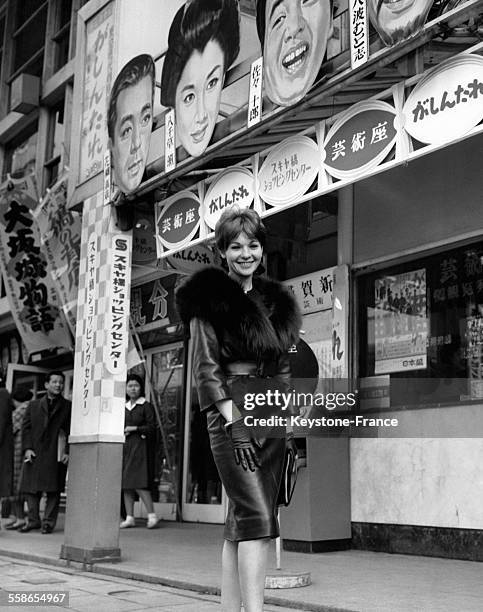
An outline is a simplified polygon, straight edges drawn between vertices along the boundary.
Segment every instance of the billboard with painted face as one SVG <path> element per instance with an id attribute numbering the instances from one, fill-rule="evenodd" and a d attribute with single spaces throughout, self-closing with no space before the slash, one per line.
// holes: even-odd
<path id="1" fill-rule="evenodd" d="M 237 0 L 192 0 L 185 3 L 177 12 L 170 27 L 168 42 L 168 47 L 163 66 L 161 84 L 161 102 L 165 107 L 175 108 L 176 134 L 176 142 L 181 144 L 188 154 L 194 157 L 200 156 L 209 145 L 219 113 L 222 91 L 226 72 L 239 53 L 240 39 L 240 22 L 239 9 Z"/>
<path id="2" fill-rule="evenodd" d="M 302 99 L 316 80 L 326 54 L 327 44 L 332 34 L 332 0 L 257 0 L 257 28 L 264 59 L 264 74 L 266 94 L 271 101 L 282 106 L 293 104 Z"/>
<path id="3" fill-rule="evenodd" d="M 416 33 L 425 23 L 430 9 L 434 0 L 368 0 L 368 8 L 370 21 L 387 47 L 393 45 Z"/>
<path id="4" fill-rule="evenodd" d="M 140 185 L 145 168 L 149 151 L 153 121 L 153 109 L 155 82 L 155 65 L 152 57 L 147 54 L 141 54 L 131 59 L 120 71 L 115 81 L 111 91 L 108 110 L 108 124 L 109 144 L 111 152 L 114 182 L 118 189 L 125 194 L 130 194 Z"/>

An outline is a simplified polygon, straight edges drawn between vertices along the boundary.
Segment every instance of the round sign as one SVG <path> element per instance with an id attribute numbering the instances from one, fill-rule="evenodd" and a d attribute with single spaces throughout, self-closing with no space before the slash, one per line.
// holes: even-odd
<path id="1" fill-rule="evenodd" d="M 350 178 L 357 178 L 362 175 L 368 170 L 377 166 L 384 160 L 394 145 L 397 134 L 395 124 L 396 111 L 391 105 L 382 101 L 370 100 L 355 105 L 338 119 L 330 129 L 324 142 L 325 156 L 324 164 L 328 173 L 339 179 Z"/>
<path id="2" fill-rule="evenodd" d="M 197 245 L 188 247 L 181 251 L 177 252 L 166 258 L 168 262 L 176 271 L 187 274 L 190 274 L 206 266 L 214 265 L 214 254 L 210 249 L 203 245 Z"/>
<path id="3" fill-rule="evenodd" d="M 168 204 L 163 207 L 162 203 L 157 203 L 158 215 L 157 213 L 156 227 L 157 237 L 163 246 L 168 250 L 181 247 L 189 242 L 195 234 L 198 229 L 200 222 L 200 200 L 195 194 L 189 191 L 181 191 L 171 198 Z"/>
<path id="4" fill-rule="evenodd" d="M 272 149 L 265 159 L 258 175 L 260 197 L 267 203 L 274 206 L 283 206 L 293 202 L 306 193 L 318 175 L 320 165 L 318 148 L 315 142 L 307 136 L 295 136 L 284 140 Z"/>
<path id="5" fill-rule="evenodd" d="M 252 203 L 254 199 L 254 178 L 252 172 L 245 168 L 236 166 L 225 170 L 218 175 L 209 188 L 204 199 L 204 220 L 211 229 L 215 228 L 216 223 L 223 212 L 228 208 L 235 205 L 241 208 L 248 208 Z"/>
<path id="6" fill-rule="evenodd" d="M 467 133 L 483 119 L 483 58 L 475 54 L 463 54 L 444 62 L 421 79 L 409 95 L 403 108 L 404 127 L 411 136 L 424 144 L 440 144 L 455 140 Z"/>

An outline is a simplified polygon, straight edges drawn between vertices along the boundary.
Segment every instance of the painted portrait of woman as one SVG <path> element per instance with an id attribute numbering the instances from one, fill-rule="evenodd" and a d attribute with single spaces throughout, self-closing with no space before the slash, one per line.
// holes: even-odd
<path id="1" fill-rule="evenodd" d="M 416 33 L 425 23 L 430 9 L 434 0 L 368 0 L 368 8 L 370 21 L 378 33 L 385 45 L 390 46 L 395 44 Z"/>
<path id="2" fill-rule="evenodd" d="M 161 103 L 165 106 L 175 109 L 177 140 L 191 156 L 197 157 L 203 154 L 210 142 L 218 116 L 225 74 L 239 53 L 240 33 L 240 20 L 237 0 L 190 0 L 176 13 L 170 28 L 168 40 L 168 49 L 164 62 L 161 83 Z"/>

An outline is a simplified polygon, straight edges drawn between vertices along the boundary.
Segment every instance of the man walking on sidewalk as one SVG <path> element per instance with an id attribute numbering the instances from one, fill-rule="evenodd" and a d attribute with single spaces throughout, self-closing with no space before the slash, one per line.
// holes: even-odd
<path id="1" fill-rule="evenodd" d="M 46 395 L 41 399 L 30 402 L 25 413 L 22 429 L 22 446 L 24 454 L 24 463 L 20 489 L 26 496 L 28 509 L 28 523 L 18 531 L 24 533 L 42 527 L 42 534 L 50 534 L 55 526 L 59 508 L 60 494 L 64 488 L 68 458 L 66 443 L 70 430 L 71 404 L 62 395 L 64 384 L 64 375 L 60 372 L 51 372 L 46 377 L 45 383 Z M 47 493 L 47 498 L 42 525 L 40 521 L 39 508 L 40 500 L 43 492 Z"/>

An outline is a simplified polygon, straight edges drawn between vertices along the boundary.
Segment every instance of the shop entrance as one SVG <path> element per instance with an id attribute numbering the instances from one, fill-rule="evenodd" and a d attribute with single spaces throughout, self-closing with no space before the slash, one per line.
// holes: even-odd
<path id="1" fill-rule="evenodd" d="M 45 376 L 51 369 L 28 365 L 24 365 L 9 363 L 7 367 L 6 387 L 11 393 L 17 386 L 22 386 L 27 388 L 33 392 L 33 399 L 40 399 L 45 393 L 45 389 L 44 384 Z M 65 378 L 65 382 L 63 395 L 67 399 L 72 400 L 73 369 L 67 371 L 63 371 Z"/>

